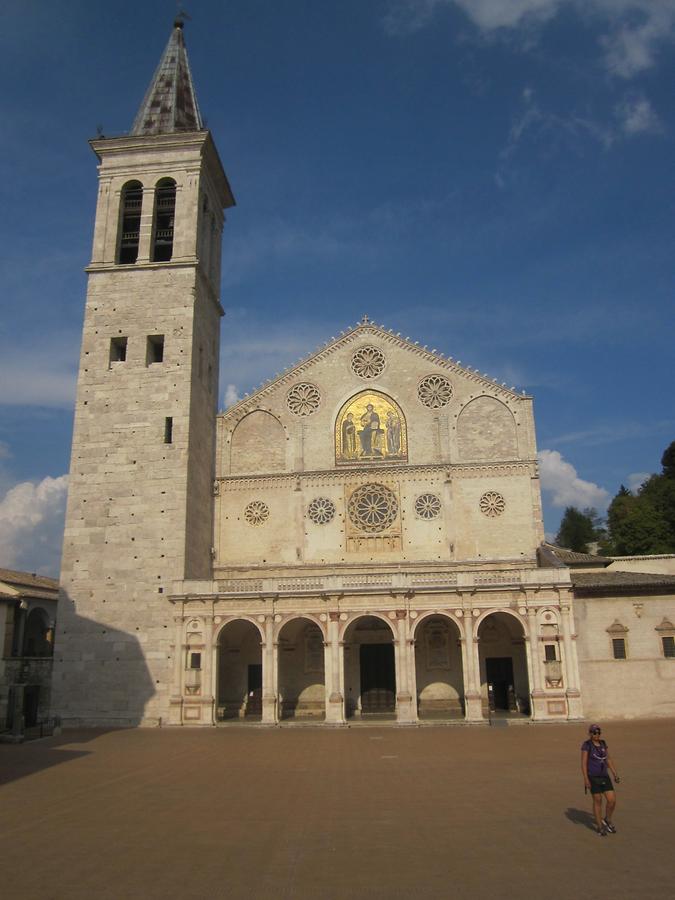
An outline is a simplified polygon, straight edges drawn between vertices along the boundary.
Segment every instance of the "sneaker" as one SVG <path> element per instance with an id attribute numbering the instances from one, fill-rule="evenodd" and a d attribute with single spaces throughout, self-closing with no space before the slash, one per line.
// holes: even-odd
<path id="1" fill-rule="evenodd" d="M 596 834 L 599 836 L 607 836 L 607 831 L 605 827 L 601 827 L 603 828 L 596 828 Z"/>
<path id="2" fill-rule="evenodd" d="M 612 834 L 616 833 L 616 828 L 613 823 L 606 819 L 603 819 L 603 824 L 607 832 Z"/>

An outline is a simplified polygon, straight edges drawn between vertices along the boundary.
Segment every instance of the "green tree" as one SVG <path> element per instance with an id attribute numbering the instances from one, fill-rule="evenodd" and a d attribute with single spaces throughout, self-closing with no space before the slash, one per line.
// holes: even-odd
<path id="1" fill-rule="evenodd" d="M 598 539 L 598 526 L 599 518 L 596 510 L 586 508 L 583 512 L 572 506 L 565 509 L 555 541 L 558 545 L 567 549 L 577 552 L 585 553 L 589 552 L 589 545 Z"/>
<path id="2" fill-rule="evenodd" d="M 636 495 L 632 494 L 622 485 L 609 507 L 608 518 L 610 544 L 615 555 L 637 555 L 675 552 L 675 441 L 664 452 L 661 460 L 663 469 L 661 475 L 652 475 L 640 488 Z"/>
<path id="3" fill-rule="evenodd" d="M 673 441 L 664 452 L 661 459 L 662 469 L 662 473 L 665 478 L 671 479 L 675 479 L 675 441 Z"/>

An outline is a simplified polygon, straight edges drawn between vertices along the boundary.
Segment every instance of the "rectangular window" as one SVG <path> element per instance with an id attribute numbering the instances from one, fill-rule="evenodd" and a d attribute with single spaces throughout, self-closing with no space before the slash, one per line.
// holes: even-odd
<path id="1" fill-rule="evenodd" d="M 190 666 L 189 664 L 190 669 L 201 669 L 201 652 L 191 652 L 190 655 Z"/>
<path id="2" fill-rule="evenodd" d="M 556 653 L 556 648 L 554 644 L 546 644 L 544 650 L 545 648 L 545 659 L 547 662 L 552 661 L 556 661 L 557 658 Z"/>
<path id="3" fill-rule="evenodd" d="M 665 658 L 675 658 L 675 636 L 662 636 L 663 653 Z"/>
<path id="4" fill-rule="evenodd" d="M 149 335 L 147 338 L 146 361 L 146 365 L 150 365 L 156 363 L 162 363 L 164 356 L 164 335 Z"/>
<path id="5" fill-rule="evenodd" d="M 166 417 L 165 419 L 164 442 L 171 445 L 173 437 L 173 417 Z"/>
<path id="6" fill-rule="evenodd" d="M 109 360 L 110 364 L 117 362 L 122 362 L 126 361 L 127 349 L 127 337 L 116 337 L 111 339 L 110 344 L 110 355 Z"/>
<path id="7" fill-rule="evenodd" d="M 612 643 L 613 655 L 614 659 L 626 659 L 626 646 L 625 639 L 615 638 L 617 639 L 612 639 Z"/>

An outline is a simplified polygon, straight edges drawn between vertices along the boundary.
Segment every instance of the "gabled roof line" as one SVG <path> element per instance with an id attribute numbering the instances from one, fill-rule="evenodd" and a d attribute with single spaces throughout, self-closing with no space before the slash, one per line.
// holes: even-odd
<path id="1" fill-rule="evenodd" d="M 461 365 L 461 360 L 454 361 L 451 356 L 446 357 L 434 348 L 430 352 L 425 345 L 421 346 L 407 336 L 403 338 L 401 334 L 369 320 L 365 315 L 362 320 L 340 333 L 339 337 L 332 337 L 309 354 L 262 384 L 252 392 L 227 409 L 218 413 L 219 417 L 229 417 L 249 412 L 258 407 L 260 399 L 268 395 L 275 388 L 297 377 L 311 364 L 324 358 L 327 354 L 353 340 L 355 336 L 372 334 L 380 336 L 402 348 L 413 352 L 425 358 L 432 364 L 460 374 L 476 383 L 497 391 L 511 399 L 530 399 L 525 392 L 519 394 L 513 387 L 509 388 L 486 375 L 482 375 L 477 371 Z"/>

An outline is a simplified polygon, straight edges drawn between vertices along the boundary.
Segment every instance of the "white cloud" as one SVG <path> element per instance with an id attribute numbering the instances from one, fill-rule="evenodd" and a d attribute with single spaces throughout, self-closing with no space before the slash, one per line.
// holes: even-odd
<path id="1" fill-rule="evenodd" d="M 629 474 L 627 478 L 627 487 L 632 493 L 637 494 L 639 489 L 650 476 L 651 473 L 639 472 Z"/>
<path id="2" fill-rule="evenodd" d="M 627 96 L 616 108 L 615 112 L 621 128 L 625 134 L 631 136 L 642 133 L 658 133 L 662 131 L 662 126 L 658 116 L 647 98 L 637 95 Z"/>
<path id="3" fill-rule="evenodd" d="M 565 460 L 558 451 L 545 449 L 539 452 L 539 464 L 542 489 L 551 495 L 551 503 L 556 507 L 574 506 L 579 508 L 594 507 L 601 510 L 606 509 L 610 498 L 609 492 L 596 484 L 579 478 L 573 465 Z"/>
<path id="4" fill-rule="evenodd" d="M 518 30 L 527 32 L 528 36 L 554 18 L 565 8 L 574 8 L 583 20 L 600 22 L 603 29 L 600 42 L 605 67 L 612 75 L 627 79 L 655 65 L 660 45 L 675 40 L 675 0 L 393 0 L 383 21 L 384 29 L 393 36 L 415 32 L 428 25 L 441 6 L 454 6 L 462 10 L 468 19 L 487 37 Z"/>
<path id="5" fill-rule="evenodd" d="M 38 483 L 28 481 L 17 484 L 8 490 L 0 502 L 0 566 L 58 576 L 68 481 L 66 474 L 56 478 L 46 477 Z"/>
<path id="6" fill-rule="evenodd" d="M 240 398 L 237 389 L 236 384 L 227 384 L 224 396 L 224 407 L 227 408 L 239 402 Z"/>

